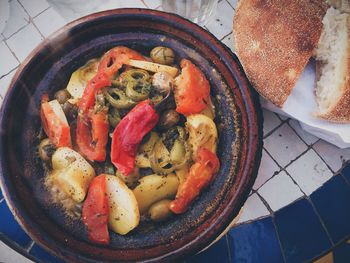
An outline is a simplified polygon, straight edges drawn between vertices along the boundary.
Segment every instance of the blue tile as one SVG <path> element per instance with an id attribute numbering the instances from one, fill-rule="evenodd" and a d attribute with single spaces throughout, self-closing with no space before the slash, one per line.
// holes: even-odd
<path id="1" fill-rule="evenodd" d="M 275 228 L 271 218 L 270 217 L 247 224 L 243 224 L 230 230 L 228 234 L 230 251 L 232 262 L 259 263 L 278 263 L 283 262 L 283 258 L 280 246 L 278 242 Z"/>
<path id="2" fill-rule="evenodd" d="M 40 261 L 40 262 L 51 263 L 63 263 L 63 261 L 52 255 L 48 252 L 36 244 L 34 244 L 34 245 L 30 251 L 30 254 Z"/>
<path id="3" fill-rule="evenodd" d="M 186 262 L 197 263 L 204 263 L 208 262 L 209 263 L 214 262 L 218 262 L 222 263 L 229 262 L 229 256 L 226 238 L 226 236 L 222 238 L 206 250 L 197 255 L 196 255 L 188 260 L 186 260 Z"/>
<path id="4" fill-rule="evenodd" d="M 350 234 L 350 188 L 343 178 L 342 176 L 337 175 L 327 182 L 319 189 L 310 196 L 312 201 L 315 206 L 329 233 L 334 243 L 336 243 Z"/>
<path id="5" fill-rule="evenodd" d="M 341 172 L 341 173 L 347 180 L 349 184 L 350 182 L 350 161 L 343 169 Z"/>
<path id="6" fill-rule="evenodd" d="M 317 216 L 310 203 L 306 199 L 302 199 L 280 210 L 275 213 L 275 221 L 278 233 L 286 261 L 295 263 L 299 262 L 303 262 L 311 259 L 325 251 L 331 247 L 331 243 Z"/>
<path id="7" fill-rule="evenodd" d="M 29 244 L 31 240 L 28 235 L 24 232 L 20 226 L 14 218 L 14 217 L 10 211 L 5 201 L 2 201 L 0 205 L 0 232 L 4 235 L 11 240 L 15 241 L 18 244 L 23 247 L 25 247 Z"/>
<path id="8" fill-rule="evenodd" d="M 348 242 L 344 242 L 333 250 L 333 255 L 334 263 L 349 263 L 350 261 L 350 245 L 349 240 Z"/>

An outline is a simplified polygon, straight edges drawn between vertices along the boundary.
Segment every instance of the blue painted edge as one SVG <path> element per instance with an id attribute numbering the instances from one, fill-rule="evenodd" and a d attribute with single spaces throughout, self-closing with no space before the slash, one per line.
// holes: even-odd
<path id="1" fill-rule="evenodd" d="M 51 263 L 63 263 L 65 262 L 50 253 L 39 245 L 35 243 L 34 244 L 30 250 L 29 252 L 32 257 L 35 257 L 36 261 L 34 262 Z"/>
<path id="2" fill-rule="evenodd" d="M 16 252 L 29 259 L 35 262 L 37 262 L 37 259 L 28 253 L 27 249 L 19 245 L 8 237 L 2 233 L 0 231 L 0 239 L 4 244 L 12 249 Z M 34 242 L 32 241 L 32 239 L 30 243 Z"/>
<path id="3" fill-rule="evenodd" d="M 309 261 L 318 255 L 323 253 L 328 250 L 332 249 L 333 245 L 328 235 L 326 230 L 310 201 L 306 198 L 302 198 L 276 212 L 274 216 L 274 221 L 282 248 L 286 262 L 300 262 Z"/>

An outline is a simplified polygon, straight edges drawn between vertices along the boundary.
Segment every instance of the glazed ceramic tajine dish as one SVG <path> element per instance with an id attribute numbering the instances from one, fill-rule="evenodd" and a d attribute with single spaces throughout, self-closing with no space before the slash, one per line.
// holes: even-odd
<path id="1" fill-rule="evenodd" d="M 206 247 L 220 235 L 237 215 L 248 196 L 256 177 L 261 158 L 262 144 L 262 116 L 258 97 L 251 87 L 236 56 L 212 35 L 196 25 L 178 16 L 153 10 L 135 9 L 118 9 L 89 15 L 69 24 L 41 43 L 22 64 L 15 74 L 3 103 L 1 111 L 1 143 L 0 147 L 1 185 L 5 198 L 17 220 L 34 240 L 52 253 L 69 262 L 134 261 L 138 260 L 151 261 L 174 261 L 196 253 Z M 110 245 L 97 245 L 89 241 L 86 230 L 82 220 L 69 220 L 60 206 L 49 204 L 49 193 L 42 183 L 45 173 L 37 154 L 38 136 L 40 129 L 40 105 L 43 94 L 47 93 L 51 98 L 55 92 L 67 86 L 71 74 L 89 60 L 100 56 L 110 49 L 117 46 L 126 46 L 146 56 L 154 46 L 165 46 L 174 50 L 177 58 L 188 59 L 200 69 L 209 81 L 211 89 L 211 95 L 215 100 L 216 116 L 214 120 L 219 133 L 217 153 L 221 166 L 212 184 L 202 192 L 194 201 L 186 212 L 161 223 L 144 222 L 126 235 L 120 235 L 110 232 Z"/>

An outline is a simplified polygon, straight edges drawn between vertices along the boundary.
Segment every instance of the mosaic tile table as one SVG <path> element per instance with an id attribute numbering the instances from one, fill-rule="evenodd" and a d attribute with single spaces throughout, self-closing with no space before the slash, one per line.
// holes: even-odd
<path id="1" fill-rule="evenodd" d="M 187 262 L 296 262 L 313 261 L 321 257 L 318 262 L 350 262 L 350 165 L 340 172 L 343 163 L 350 159 L 350 149 L 341 150 L 303 131 L 297 122 L 264 110 L 264 147 L 262 161 L 258 176 L 250 196 L 246 202 L 244 211 L 237 225 L 214 245 L 204 252 L 185 261 Z M 75 17 L 61 17 L 46 0 L 10 0 L 10 18 L 4 31 L 0 36 L 0 101 L 5 94 L 7 87 L 18 66 L 34 47 L 56 30 Z M 61 262 L 32 241 L 17 224 L 0 193 L 0 240 L 0 262 Z M 231 27 L 236 0 L 220 0 L 216 16 L 205 27 L 227 46 L 232 47 Z M 104 1 L 99 11 L 120 7 L 136 7 L 160 9 L 161 0 L 129 0 L 127 1 Z"/>

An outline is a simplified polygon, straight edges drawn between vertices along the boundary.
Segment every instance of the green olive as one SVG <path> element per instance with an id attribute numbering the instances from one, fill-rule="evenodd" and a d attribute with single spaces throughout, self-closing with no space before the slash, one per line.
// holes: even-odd
<path id="1" fill-rule="evenodd" d="M 151 59 L 156 63 L 167 65 L 170 65 L 174 63 L 174 60 L 175 56 L 174 51 L 170 48 L 159 46 L 154 48 L 153 48 L 150 54 Z"/>
<path id="2" fill-rule="evenodd" d="M 174 110 L 168 110 L 161 114 L 158 124 L 158 127 L 162 130 L 167 130 L 174 126 L 178 123 L 180 119 L 180 115 Z"/>
<path id="3" fill-rule="evenodd" d="M 60 90 L 55 93 L 54 98 L 61 104 L 63 104 L 71 98 L 71 96 L 69 92 L 65 89 L 61 90 Z"/>
<path id="4" fill-rule="evenodd" d="M 155 203 L 150 207 L 149 211 L 149 215 L 152 221 L 158 222 L 163 221 L 169 218 L 172 214 L 172 213 L 169 207 L 171 200 L 165 199 Z"/>
<path id="5" fill-rule="evenodd" d="M 40 143 L 38 149 L 39 157 L 45 162 L 47 162 L 52 159 L 51 158 L 53 154 L 56 150 L 56 149 L 55 145 L 51 143 L 51 141 L 47 138 L 45 139 L 43 139 Z"/>

